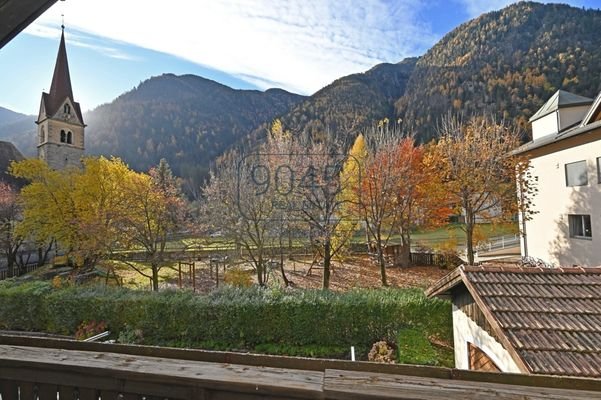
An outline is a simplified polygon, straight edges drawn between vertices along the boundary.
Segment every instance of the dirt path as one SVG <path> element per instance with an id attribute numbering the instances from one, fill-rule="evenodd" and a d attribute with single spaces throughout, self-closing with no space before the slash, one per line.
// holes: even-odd
<path id="1" fill-rule="evenodd" d="M 330 290 L 343 291 L 355 288 L 377 288 L 382 287 L 379 267 L 366 257 L 349 257 L 343 262 L 335 262 L 332 269 L 330 284 Z M 412 287 L 425 288 L 431 285 L 450 271 L 431 266 L 415 266 L 406 268 L 387 268 L 388 285 L 392 287 Z M 318 289 L 322 287 L 323 269 L 315 265 L 308 274 L 311 260 L 307 259 L 289 260 L 285 261 L 285 271 L 288 279 L 293 283 L 293 287 Z M 213 290 L 216 286 L 215 276 L 209 274 L 208 265 L 204 263 L 196 262 L 196 287 L 198 292 L 205 293 Z M 279 269 L 274 269 L 270 274 L 267 285 L 284 285 Z M 220 267 L 220 286 L 224 284 L 221 280 L 224 276 Z M 252 268 L 246 264 L 243 268 L 251 272 Z M 252 274 L 254 282 L 257 279 Z"/>

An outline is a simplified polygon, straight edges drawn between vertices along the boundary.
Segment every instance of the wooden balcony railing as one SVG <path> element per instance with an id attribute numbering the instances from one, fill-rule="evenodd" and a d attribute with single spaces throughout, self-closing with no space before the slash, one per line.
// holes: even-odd
<path id="1" fill-rule="evenodd" d="M 425 400 L 444 399 L 534 399 L 557 400 L 601 399 L 601 380 L 506 374 L 482 373 L 441 368 L 293 358 L 133 346 L 108 345 L 59 340 L 9 336 L 0 336 L 0 396 L 2 400 L 62 400 L 151 399 L 254 400 L 315 399 L 421 399 Z"/>

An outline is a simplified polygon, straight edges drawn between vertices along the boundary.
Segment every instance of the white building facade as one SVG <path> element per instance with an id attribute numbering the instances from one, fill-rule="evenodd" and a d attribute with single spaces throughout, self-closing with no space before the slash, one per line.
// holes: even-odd
<path id="1" fill-rule="evenodd" d="M 531 163 L 533 182 L 538 192 L 533 199 L 533 213 L 522 225 L 521 249 L 522 255 L 539 258 L 549 263 L 561 266 L 601 266 L 601 94 L 595 101 L 563 91 L 558 91 L 531 119 L 533 131 L 533 140 L 518 149 L 515 153 L 526 156 Z"/>

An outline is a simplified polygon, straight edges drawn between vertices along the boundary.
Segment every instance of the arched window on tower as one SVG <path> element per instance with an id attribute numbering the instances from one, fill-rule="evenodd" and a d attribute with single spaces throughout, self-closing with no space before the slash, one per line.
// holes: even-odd
<path id="1" fill-rule="evenodd" d="M 70 114 L 71 110 L 70 105 L 68 104 L 64 104 L 64 113 L 66 114 Z"/>
<path id="2" fill-rule="evenodd" d="M 61 143 L 65 143 L 66 141 L 66 132 L 63 130 L 61 130 L 60 137 L 60 141 Z"/>
<path id="3" fill-rule="evenodd" d="M 67 136 L 67 142 L 68 144 L 72 144 L 72 132 L 70 131 L 68 131 Z"/>
<path id="4" fill-rule="evenodd" d="M 39 141 L 40 143 L 44 143 L 46 140 L 45 127 L 41 125 L 39 137 Z"/>

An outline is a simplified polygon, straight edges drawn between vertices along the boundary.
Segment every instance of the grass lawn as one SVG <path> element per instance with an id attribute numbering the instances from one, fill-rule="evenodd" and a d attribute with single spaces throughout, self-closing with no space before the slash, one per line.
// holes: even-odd
<path id="1" fill-rule="evenodd" d="M 446 344 L 435 344 L 440 341 L 433 338 L 428 338 L 423 330 L 419 330 L 414 328 L 407 328 L 400 331 L 397 336 L 397 363 L 405 363 L 448 367 L 450 368 L 454 367 L 454 354 L 453 349 Z"/>
<path id="2" fill-rule="evenodd" d="M 417 230 L 412 232 L 411 239 L 413 246 L 428 248 L 434 248 L 446 243 L 452 243 L 457 247 L 465 247 L 466 243 L 466 236 L 461 224 L 450 224 L 439 228 L 427 230 Z M 518 233 L 518 228 L 517 224 L 479 224 L 476 226 L 475 241 L 485 240 L 494 237 Z M 360 235 L 356 235 L 352 240 L 356 243 L 365 243 L 365 234 Z M 390 244 L 396 244 L 400 242 L 400 235 L 393 235 L 390 240 Z"/>
<path id="3" fill-rule="evenodd" d="M 412 231 L 412 241 L 414 245 L 426 247 L 433 247 L 439 244 L 449 241 L 455 241 L 457 246 L 464 247 L 466 241 L 464 232 L 461 224 L 450 224 L 434 229 Z M 185 249 L 188 251 L 223 251 L 234 250 L 235 246 L 233 242 L 224 237 L 213 238 L 205 237 L 184 237 L 169 241 L 167 244 L 167 250 L 180 250 Z M 476 240 L 485 240 L 492 237 L 518 233 L 518 228 L 517 223 L 513 223 L 495 224 L 485 223 L 476 225 Z M 365 243 L 365 234 L 363 230 L 358 230 L 352 239 L 352 243 Z M 296 248 L 301 248 L 307 245 L 308 241 L 303 238 L 297 238 L 292 239 L 292 246 Z M 390 240 L 391 244 L 399 243 L 400 235 L 393 235 Z"/>
<path id="4" fill-rule="evenodd" d="M 421 242 L 426 244 L 443 242 L 447 240 L 456 240 L 458 245 L 465 245 L 466 239 L 466 235 L 462 228 L 462 224 L 449 224 L 447 226 L 432 230 L 419 230 L 412 233 L 412 240 L 415 244 Z M 494 237 L 518 233 L 518 228 L 517 224 L 490 224 L 478 224 L 476 227 L 476 239 L 480 238 L 485 240 Z"/>
<path id="5" fill-rule="evenodd" d="M 123 286 L 132 289 L 150 289 L 150 279 L 142 275 L 126 264 L 118 261 L 110 261 L 115 270 L 116 273 L 123 282 Z M 177 263 L 173 262 L 174 263 L 168 263 L 159 270 L 159 285 L 165 281 L 178 279 L 178 274 Z M 152 276 L 152 271 L 150 265 L 140 262 L 135 262 L 136 267 L 147 275 Z"/>

